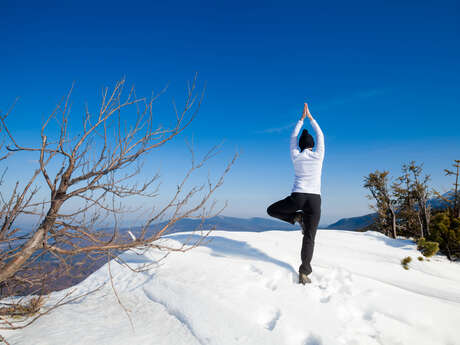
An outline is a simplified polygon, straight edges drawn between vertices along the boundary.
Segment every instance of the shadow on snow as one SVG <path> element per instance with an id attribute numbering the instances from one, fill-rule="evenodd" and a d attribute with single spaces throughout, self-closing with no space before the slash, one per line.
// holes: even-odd
<path id="1" fill-rule="evenodd" d="M 211 255 L 223 257 L 228 256 L 235 256 L 243 258 L 254 259 L 271 263 L 277 265 L 282 268 L 297 274 L 293 267 L 287 263 L 274 258 L 266 254 L 258 249 L 251 246 L 245 242 L 226 238 L 219 236 L 208 236 L 206 240 L 199 245 L 212 249 Z M 184 244 L 200 240 L 201 236 L 197 235 L 170 235 L 169 238 L 176 240 Z"/>

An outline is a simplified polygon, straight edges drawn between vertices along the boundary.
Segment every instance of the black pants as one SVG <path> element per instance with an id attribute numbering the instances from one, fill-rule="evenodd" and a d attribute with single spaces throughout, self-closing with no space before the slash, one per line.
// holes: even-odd
<path id="1" fill-rule="evenodd" d="M 290 196 L 271 205 L 267 209 L 267 213 L 271 216 L 290 223 L 294 224 L 293 219 L 297 211 L 302 210 L 303 214 L 304 232 L 301 253 L 301 263 L 298 271 L 309 275 L 312 271 L 310 263 L 312 259 L 314 247 L 314 241 L 316 234 L 317 227 L 319 223 L 321 212 L 321 198 L 319 194 L 301 193 L 292 193 Z"/>

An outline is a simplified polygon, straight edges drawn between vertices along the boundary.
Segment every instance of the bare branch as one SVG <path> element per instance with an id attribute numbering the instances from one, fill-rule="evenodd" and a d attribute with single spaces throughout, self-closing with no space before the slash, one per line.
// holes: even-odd
<path id="1" fill-rule="evenodd" d="M 226 176 L 237 159 L 237 153 L 214 183 L 209 176 L 206 183 L 186 188 L 192 175 L 218 154 L 220 146 L 212 147 L 200 161 L 196 159 L 192 145 L 188 143 L 192 165 L 185 173 L 177 188 L 164 207 L 160 207 L 151 201 L 159 195 L 159 174 L 153 174 L 142 183 L 136 180 L 143 170 L 142 160 L 150 153 L 170 142 L 190 125 L 197 115 L 203 101 L 204 91 L 198 92 L 197 74 L 187 86 L 185 101 L 181 107 L 173 101 L 174 114 L 170 126 L 162 126 L 153 115 L 154 103 L 163 91 L 148 98 L 138 97 L 134 88 L 127 88 L 124 77 L 111 88 L 102 89 L 100 106 L 94 111 L 86 105 L 76 124 L 70 115 L 72 87 L 42 124 L 40 131 L 40 140 L 37 145 L 24 146 L 17 141 L 7 123 L 8 114 L 0 114 L 0 121 L 9 142 L 7 149 L 18 154 L 25 152 L 35 155 L 38 164 L 31 178 L 24 184 L 18 183 L 6 192 L 0 190 L 0 291 L 3 296 L 13 295 L 19 291 L 35 292 L 52 290 L 53 279 L 66 276 L 73 281 L 77 278 L 79 266 L 99 265 L 126 250 L 140 250 L 157 249 L 166 253 L 187 251 L 201 244 L 211 231 L 200 231 L 199 238 L 175 247 L 161 240 L 179 220 L 186 218 L 199 218 L 203 223 L 206 218 L 219 214 L 226 206 L 219 208 L 211 198 L 223 183 Z M 119 227 L 119 221 L 124 214 L 137 211 L 128 202 L 132 198 L 149 201 L 143 203 L 152 207 L 144 211 L 145 223 L 134 233 Z M 24 232 L 16 225 L 17 219 L 25 215 L 35 216 L 36 225 Z M 113 284 L 109 263 L 109 273 L 112 287 L 120 305 L 124 308 Z M 166 216 L 169 220 L 160 227 L 155 223 Z M 23 327 L 9 324 L 5 321 L 5 328 L 14 329 Z M 65 301 L 59 301 L 55 306 L 63 305 Z M 46 196 L 41 193 L 44 188 Z M 138 266 L 137 271 L 144 269 Z"/>

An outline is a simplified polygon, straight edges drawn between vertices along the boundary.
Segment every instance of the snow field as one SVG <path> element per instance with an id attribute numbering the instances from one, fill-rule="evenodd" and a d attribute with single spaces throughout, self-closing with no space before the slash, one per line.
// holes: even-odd
<path id="1" fill-rule="evenodd" d="M 204 245 L 185 253 L 173 253 L 158 265 L 142 273 L 136 273 L 112 261 L 111 268 L 118 294 L 124 306 L 129 309 L 134 325 L 134 330 L 108 283 L 99 291 L 54 311 L 24 330 L 1 332 L 11 344 L 56 344 L 159 345 L 226 344 L 271 345 L 367 345 L 460 344 L 457 327 L 460 323 L 460 264 L 448 262 L 446 258 L 437 256 L 429 261 L 417 261 L 419 254 L 413 242 L 401 239 L 391 240 L 376 232 L 359 233 L 335 230 L 318 230 L 313 263 L 312 284 L 305 286 L 297 284 L 297 273 L 300 257 L 301 235 L 299 231 L 272 231 L 259 233 L 215 231 Z M 107 264 L 78 285 L 75 294 L 82 294 L 108 281 Z M 163 254 L 152 250 L 142 255 L 131 252 L 122 253 L 122 259 L 134 265 L 140 265 L 157 260 Z M 169 236 L 171 243 L 182 243 L 197 234 L 175 234 Z M 401 267 L 400 260 L 407 256 L 413 256 L 407 272 Z M 50 304 L 69 290 L 51 294 Z"/>

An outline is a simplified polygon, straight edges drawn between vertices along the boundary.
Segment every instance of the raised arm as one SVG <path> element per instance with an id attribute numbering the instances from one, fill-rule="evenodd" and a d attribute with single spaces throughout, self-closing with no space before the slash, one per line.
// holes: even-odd
<path id="1" fill-rule="evenodd" d="M 301 128 L 303 125 L 304 121 L 304 117 L 302 117 L 297 123 L 291 135 L 290 142 L 290 147 L 291 159 L 294 160 L 296 156 L 300 153 L 300 151 L 297 147 L 297 138 Z"/>
<path id="2" fill-rule="evenodd" d="M 316 134 L 317 143 L 315 151 L 322 159 L 324 157 L 325 149 L 324 140 L 324 136 L 322 131 L 320 127 L 316 121 L 312 116 L 309 111 L 307 103 L 305 103 L 304 106 L 304 113 L 308 117 L 313 128 Z"/>
<path id="3" fill-rule="evenodd" d="M 315 119 L 311 119 L 310 122 L 316 134 L 317 142 L 317 146 L 315 150 L 315 152 L 319 154 L 322 157 L 324 157 L 325 148 L 324 141 L 324 136 L 322 131 Z"/>

